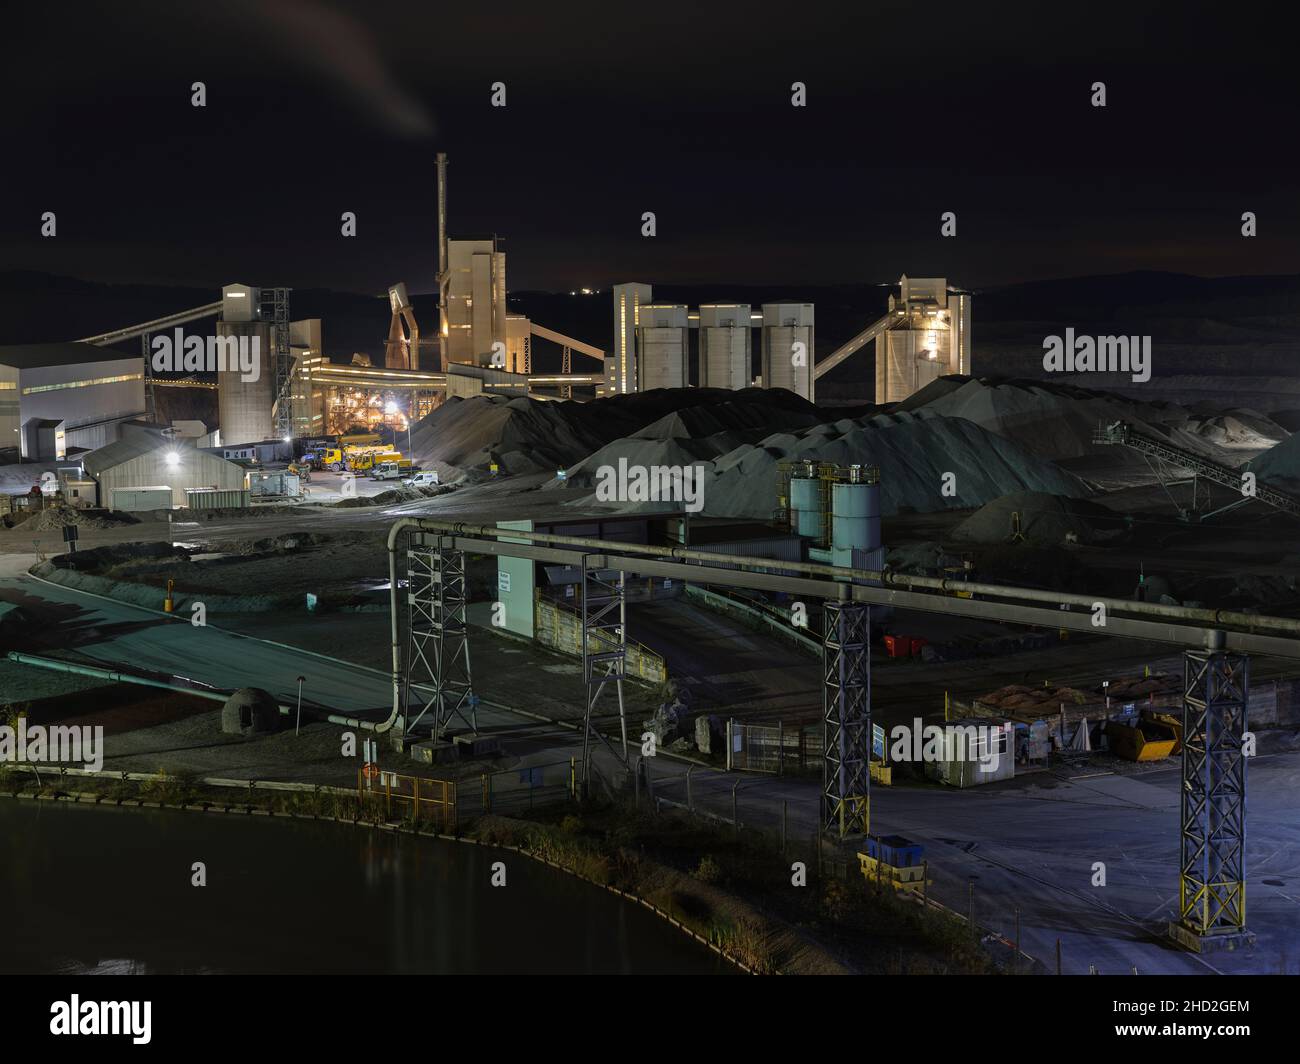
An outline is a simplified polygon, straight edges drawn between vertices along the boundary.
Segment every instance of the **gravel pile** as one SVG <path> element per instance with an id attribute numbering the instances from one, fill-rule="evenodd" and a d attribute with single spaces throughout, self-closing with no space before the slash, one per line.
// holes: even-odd
<path id="1" fill-rule="evenodd" d="M 1113 541 L 1123 535 L 1124 521 L 1117 513 L 1090 501 L 1037 492 L 1014 492 L 986 504 L 954 528 L 951 534 L 954 540 L 983 544 L 1010 542 L 1014 521 L 1013 514 L 1018 513 L 1024 541 L 1034 546 L 1051 547 L 1072 543 L 1096 545 Z"/>
<path id="2" fill-rule="evenodd" d="M 94 529 L 107 529 L 133 523 L 130 519 L 116 516 L 107 511 L 94 511 L 80 510 L 64 506 L 57 506 L 40 512 L 26 521 L 23 526 L 26 531 L 52 531 L 75 525 L 81 528 Z"/>
<path id="3" fill-rule="evenodd" d="M 618 441 L 570 473 L 569 484 L 593 486 L 601 463 L 617 469 L 620 458 L 631 466 L 703 464 L 703 513 L 708 516 L 770 519 L 777 504 L 778 462 L 809 459 L 846 465 L 857 463 L 880 466 L 882 511 L 887 515 L 908 511 L 925 512 L 976 507 L 1014 491 L 1029 490 L 1074 497 L 1088 494 L 1083 482 L 1046 461 L 964 419 L 924 414 L 897 413 L 843 419 L 798 430 L 772 433 L 755 442 L 741 442 L 714 458 L 713 454 L 737 438 L 725 432 L 702 440 L 650 440 L 631 438 Z M 614 507 L 623 512 L 662 509 L 662 503 L 620 503 Z M 600 505 L 593 495 L 572 504 L 586 509 Z"/>
<path id="4" fill-rule="evenodd" d="M 1272 482 L 1277 488 L 1294 493 L 1300 493 L 1300 433 L 1296 433 L 1253 460 L 1245 467 L 1255 473 L 1259 480 Z"/>
<path id="5" fill-rule="evenodd" d="M 414 460 L 423 468 L 437 470 L 445 482 L 464 475 L 476 480 L 487 475 L 493 462 L 504 476 L 572 468 L 613 440 L 640 435 L 656 439 L 681 439 L 728 431 L 770 432 L 773 427 L 802 427 L 819 421 L 815 407 L 792 393 L 774 390 L 662 389 L 581 403 L 486 396 L 450 399 L 415 426 L 410 439 Z"/>
<path id="6" fill-rule="evenodd" d="M 952 376 L 936 381 L 898 405 L 896 410 L 921 411 L 966 419 L 1037 454 L 1059 460 L 1106 452 L 1115 462 L 1141 464 L 1141 457 L 1125 448 L 1092 443 L 1098 425 L 1124 421 L 1142 431 L 1209 458 L 1223 458 L 1222 452 L 1269 448 L 1287 436 L 1287 430 L 1255 411 L 1208 409 L 1199 404 L 1195 411 L 1168 402 L 1136 402 L 1117 394 L 1040 381 Z"/>

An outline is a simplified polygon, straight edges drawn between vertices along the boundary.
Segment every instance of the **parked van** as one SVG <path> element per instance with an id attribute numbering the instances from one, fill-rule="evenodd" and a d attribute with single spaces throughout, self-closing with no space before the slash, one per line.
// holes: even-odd
<path id="1" fill-rule="evenodd" d="M 438 474 L 434 471 L 421 471 L 403 480 L 403 483 L 412 487 L 420 488 L 437 486 L 439 482 Z"/>
<path id="2" fill-rule="evenodd" d="M 399 461 L 386 461 L 376 464 L 371 475 L 372 479 L 383 480 L 397 479 L 407 476 L 411 471 L 411 464 L 409 458 Z"/>

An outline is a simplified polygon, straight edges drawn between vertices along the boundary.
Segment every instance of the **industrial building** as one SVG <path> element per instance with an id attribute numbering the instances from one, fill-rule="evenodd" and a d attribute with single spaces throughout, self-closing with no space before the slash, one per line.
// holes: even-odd
<path id="1" fill-rule="evenodd" d="M 85 471 L 97 484 L 98 505 L 115 510 L 128 511 L 186 507 L 190 496 L 213 491 L 239 491 L 245 487 L 245 471 L 241 466 L 177 440 L 168 440 L 151 431 L 137 429 L 127 432 L 120 440 L 87 454 L 82 464 Z"/>
<path id="2" fill-rule="evenodd" d="M 681 304 L 654 303 L 649 284 L 630 282 L 613 286 L 614 316 L 614 353 L 606 359 L 604 382 L 597 395 L 611 395 L 652 388 L 698 386 L 736 390 L 753 386 L 752 329 L 760 326 L 761 372 L 757 383 L 764 387 L 786 388 L 810 400 L 813 396 L 814 307 L 806 303 L 765 303 L 758 313 L 742 302 L 702 304 L 696 312 Z M 690 379 L 690 331 L 698 330 L 698 381 Z"/>
<path id="3" fill-rule="evenodd" d="M 446 312 L 447 324 L 446 344 L 447 362 L 484 366 L 490 366 L 495 343 L 506 343 L 506 303 L 505 254 L 497 249 L 496 239 L 448 240 L 449 275 Z"/>
<path id="4" fill-rule="evenodd" d="M 889 299 L 889 312 L 894 321 L 876 338 L 876 400 L 877 404 L 901 401 L 942 375 L 968 373 L 970 361 L 970 296 L 957 292 L 951 299 L 945 278 L 909 278 L 904 275 L 900 281 L 900 295 Z"/>
<path id="5" fill-rule="evenodd" d="M 640 324 L 641 307 L 652 301 L 652 288 L 648 284 L 629 282 L 613 286 L 614 319 L 614 350 L 612 356 L 605 360 L 605 384 L 599 394 L 609 395 L 622 394 L 636 390 L 637 373 L 636 366 L 636 331 Z"/>
<path id="6" fill-rule="evenodd" d="M 945 278 L 912 278 L 901 276 L 898 295 L 890 295 L 886 313 L 817 364 L 813 380 L 824 375 L 867 344 L 875 342 L 875 403 L 882 404 L 902 401 L 937 378 L 949 374 L 971 373 L 971 294 L 950 287 Z"/>
<path id="7" fill-rule="evenodd" d="M 116 440 L 121 422 L 141 417 L 145 413 L 144 375 L 140 357 L 129 357 L 80 342 L 0 346 L 0 449 L 17 448 L 24 460 L 63 458 L 68 449 L 94 449 Z"/>

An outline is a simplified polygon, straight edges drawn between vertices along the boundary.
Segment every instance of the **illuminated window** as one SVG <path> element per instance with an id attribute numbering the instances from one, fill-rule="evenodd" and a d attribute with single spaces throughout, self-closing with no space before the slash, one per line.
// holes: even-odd
<path id="1" fill-rule="evenodd" d="M 23 396 L 51 391 L 133 381 L 143 380 L 143 373 L 136 373 L 116 376 L 67 382 L 31 387 L 22 389 Z"/>

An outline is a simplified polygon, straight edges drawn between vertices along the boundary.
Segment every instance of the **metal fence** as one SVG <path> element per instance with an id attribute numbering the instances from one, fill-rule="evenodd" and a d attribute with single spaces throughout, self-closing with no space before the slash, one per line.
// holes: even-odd
<path id="1" fill-rule="evenodd" d="M 770 876 L 774 855 L 780 855 L 784 863 L 803 861 L 808 873 L 821 881 L 836 880 L 852 890 L 873 890 L 955 921 L 978 947 L 1004 971 L 1021 974 L 1057 971 L 1061 962 L 1058 942 L 1057 957 L 1035 959 L 1019 949 L 1019 911 L 1000 898 L 992 902 L 977 891 L 974 880 L 964 881 L 926 863 L 920 889 L 898 893 L 890 882 L 865 876 L 858 853 L 865 841 L 857 838 L 841 846 L 824 839 L 817 831 L 807 831 L 808 819 L 798 819 L 778 781 L 769 777 L 737 776 L 705 788 L 703 775 L 657 771 L 651 758 L 634 762 L 632 799 L 638 809 L 663 814 L 677 809 L 733 836 L 738 848 L 729 857 L 743 875 Z"/>
<path id="2" fill-rule="evenodd" d="M 816 725 L 793 725 L 788 727 L 779 722 L 775 725 L 748 723 L 729 720 L 726 727 L 727 768 L 778 774 L 816 774 L 822 772 L 823 740 L 820 728 Z"/>
<path id="3" fill-rule="evenodd" d="M 458 785 L 458 808 L 464 817 L 493 813 L 506 814 L 521 813 L 546 804 L 572 800 L 577 792 L 577 782 L 581 777 L 581 759 L 574 758 L 564 761 L 521 767 L 512 770 L 483 774 L 477 779 L 461 780 Z"/>
<path id="4" fill-rule="evenodd" d="M 446 834 L 455 833 L 458 825 L 457 788 L 455 782 L 375 770 L 373 765 L 358 770 L 357 785 L 358 798 L 364 808 L 377 806 L 387 818 L 395 818 L 430 821 Z"/>

